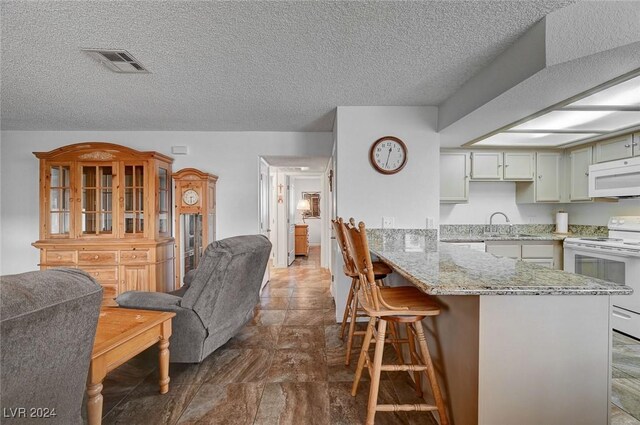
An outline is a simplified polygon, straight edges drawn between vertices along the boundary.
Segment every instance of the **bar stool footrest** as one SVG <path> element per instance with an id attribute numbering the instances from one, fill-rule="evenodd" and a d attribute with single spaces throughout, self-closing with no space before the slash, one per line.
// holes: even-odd
<path id="1" fill-rule="evenodd" d="M 404 404 L 400 405 L 394 404 L 380 404 L 376 406 L 376 411 L 390 412 L 405 411 L 436 411 L 437 407 L 433 405 L 425 404 Z"/>
<path id="2" fill-rule="evenodd" d="M 410 365 L 382 365 L 381 367 L 381 371 L 426 371 L 428 367 L 419 365 L 414 365 L 408 364 Z"/>

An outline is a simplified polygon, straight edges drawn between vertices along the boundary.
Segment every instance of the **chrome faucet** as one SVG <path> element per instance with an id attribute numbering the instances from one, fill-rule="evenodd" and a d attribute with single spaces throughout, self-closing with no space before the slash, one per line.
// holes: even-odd
<path id="1" fill-rule="evenodd" d="M 502 215 L 506 219 L 506 223 L 510 225 L 511 227 L 511 223 L 510 220 L 506 214 L 498 211 L 499 212 L 494 212 L 490 217 L 489 231 L 492 232 L 493 230 L 493 219 L 495 215 Z"/>

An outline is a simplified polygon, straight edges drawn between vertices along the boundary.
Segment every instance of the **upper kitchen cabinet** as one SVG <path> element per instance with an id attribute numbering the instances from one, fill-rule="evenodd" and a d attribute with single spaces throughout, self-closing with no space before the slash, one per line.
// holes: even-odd
<path id="1" fill-rule="evenodd" d="M 536 174 L 533 182 L 520 182 L 516 184 L 516 203 L 522 203 L 549 202 L 561 202 L 562 186 L 562 171 L 563 155 L 559 152 L 537 152 L 535 162 Z"/>
<path id="2" fill-rule="evenodd" d="M 586 147 L 569 151 L 569 182 L 570 180 L 569 197 L 569 201 L 587 201 L 592 199 L 589 197 L 588 188 L 589 190 L 588 173 L 589 166 L 593 163 L 592 159 L 593 149 L 591 145 Z"/>
<path id="3" fill-rule="evenodd" d="M 534 154 L 531 152 L 504 152 L 504 168 L 503 172 L 504 180 L 532 180 L 534 175 Z"/>
<path id="4" fill-rule="evenodd" d="M 561 195 L 561 174 L 562 154 L 553 152 L 539 152 L 536 156 L 536 171 L 537 175 L 535 180 L 536 186 L 536 202 L 559 202 Z"/>
<path id="5" fill-rule="evenodd" d="M 471 180 L 482 181 L 529 181 L 533 180 L 534 172 L 534 154 L 531 152 L 481 152 L 475 151 L 471 153 Z"/>
<path id="6" fill-rule="evenodd" d="M 442 152 L 440 155 L 440 203 L 463 203 L 468 202 L 469 190 L 470 153 L 466 152 L 461 152 Z"/>
<path id="7" fill-rule="evenodd" d="M 471 155 L 471 179 L 484 181 L 491 180 L 502 180 L 502 176 L 503 156 L 502 152 L 473 152 Z"/>
<path id="8" fill-rule="evenodd" d="M 640 149 L 637 148 L 638 137 L 637 133 L 634 141 L 634 135 L 629 134 L 623 136 L 601 141 L 595 144 L 595 161 L 596 163 L 611 161 L 631 157 L 635 155 L 640 155 Z"/>

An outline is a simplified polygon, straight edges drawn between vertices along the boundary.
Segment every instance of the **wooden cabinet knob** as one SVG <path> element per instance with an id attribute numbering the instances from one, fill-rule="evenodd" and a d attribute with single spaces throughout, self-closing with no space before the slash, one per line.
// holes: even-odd
<path id="1" fill-rule="evenodd" d="M 137 257 L 137 255 L 133 254 L 132 257 L 134 259 L 138 258 Z"/>
<path id="2" fill-rule="evenodd" d="M 95 259 L 97 259 L 95 260 L 99 259 L 99 255 L 95 255 L 94 258 Z"/>
<path id="3" fill-rule="evenodd" d="M 59 260 L 63 258 L 62 257 L 61 255 L 57 255 L 57 259 Z"/>
<path id="4" fill-rule="evenodd" d="M 94 272 L 94 276 L 98 276 L 99 274 L 99 272 Z"/>

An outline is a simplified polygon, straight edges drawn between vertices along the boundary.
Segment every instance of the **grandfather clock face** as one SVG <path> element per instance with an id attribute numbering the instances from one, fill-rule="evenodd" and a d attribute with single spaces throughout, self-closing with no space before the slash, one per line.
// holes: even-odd
<path id="1" fill-rule="evenodd" d="M 199 191 L 198 191 L 194 189 L 188 189 L 183 192 L 182 197 L 182 201 L 184 205 L 189 206 L 197 205 L 200 200 L 200 196 Z"/>

